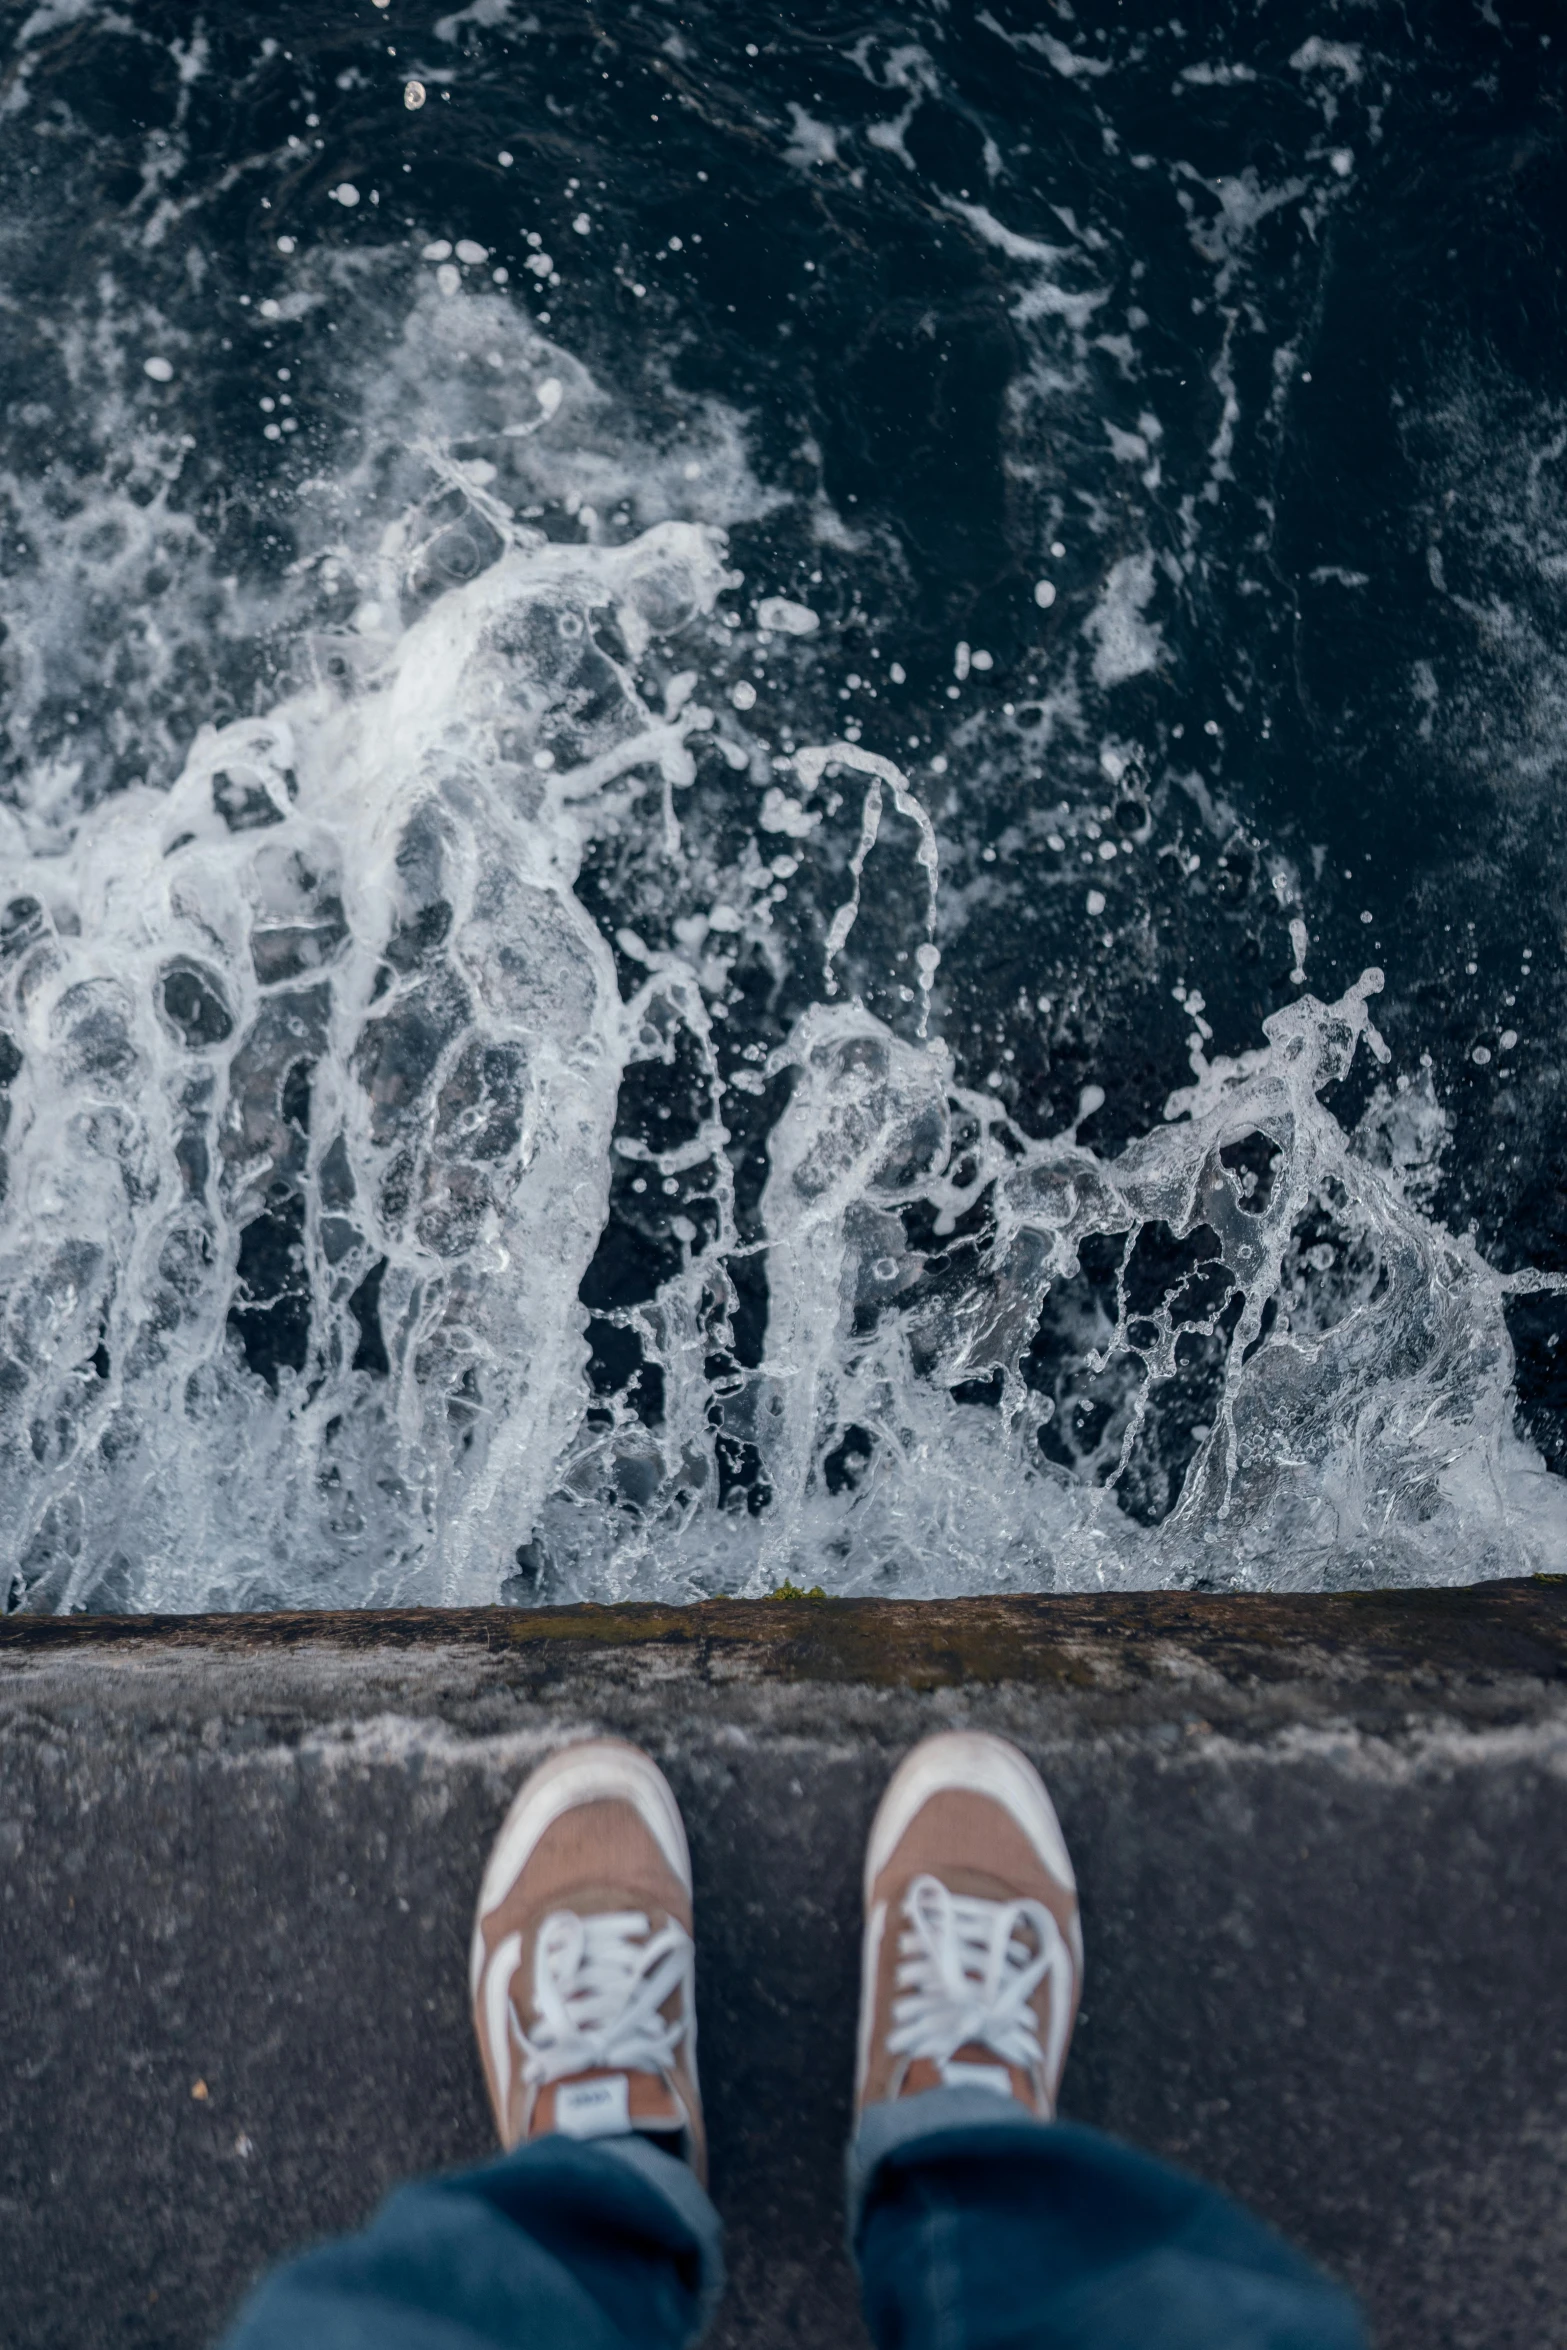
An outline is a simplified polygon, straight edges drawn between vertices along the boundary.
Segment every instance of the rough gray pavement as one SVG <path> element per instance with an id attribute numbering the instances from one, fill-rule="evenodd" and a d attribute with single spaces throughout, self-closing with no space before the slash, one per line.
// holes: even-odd
<path id="1" fill-rule="evenodd" d="M 1538 2350 L 1567 2332 L 1567 1586 L 1535 1582 L 1457 1591 L 1308 1598 L 1043 1599 L 909 1605 L 804 1602 L 387 1617 L 16 1622 L 0 1627 L 0 2328 L 6 2350 L 185 2349 L 213 2341 L 249 2280 L 283 2250 L 359 2222 L 397 2179 L 486 2154 L 490 2136 L 465 2002 L 465 1942 L 481 1856 L 519 1775 L 554 1741 L 602 1725 L 642 1739 L 665 1765 L 687 1814 L 697 1875 L 700 2007 L 716 2193 L 729 2225 L 733 2283 L 716 2339 L 757 2350 L 861 2341 L 841 2238 L 840 2173 L 852 2053 L 861 1839 L 891 1762 L 925 1730 L 971 1721 L 1015 1736 L 1046 1771 L 1081 1871 L 1088 1946 L 1087 1998 L 1065 2084 L 1064 2109 L 1189 2165 L 1244 2197 L 1363 2293 L 1383 2350 Z"/>

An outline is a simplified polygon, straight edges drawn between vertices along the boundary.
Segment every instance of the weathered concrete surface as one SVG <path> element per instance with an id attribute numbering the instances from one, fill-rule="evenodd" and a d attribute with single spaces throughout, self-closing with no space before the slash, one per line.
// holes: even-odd
<path id="1" fill-rule="evenodd" d="M 1048 1774 L 1081 1870 L 1089 1984 L 1064 2096 L 1066 2109 L 1185 2162 L 1247 2197 L 1364 2293 L 1385 2350 L 1536 2350 L 1567 2335 L 1567 1588 L 1513 1584 L 1452 1592 L 1299 1599 L 1034 1600 L 904 1606 L 839 1603 L 343 1618 L 31 1621 L 0 1626 L 0 2329 L 7 2350 L 199 2345 L 212 2339 L 249 2278 L 285 2247 L 356 2223 L 395 2179 L 484 2153 L 489 2133 L 466 2017 L 464 1963 L 469 1910 L 485 1845 L 519 1775 L 547 1744 L 599 1724 L 642 1738 L 663 1760 L 686 1810 L 697 1870 L 700 2004 L 717 2196 L 729 2220 L 734 2283 L 719 2332 L 724 2345 L 835 2347 L 860 2338 L 839 2237 L 839 2159 L 850 2079 L 861 1837 L 893 1758 L 926 1729 L 971 1720 L 1015 1735 Z"/>

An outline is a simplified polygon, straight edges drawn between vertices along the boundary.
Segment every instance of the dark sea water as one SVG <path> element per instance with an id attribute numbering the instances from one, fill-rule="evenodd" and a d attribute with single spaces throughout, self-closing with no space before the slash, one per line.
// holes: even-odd
<path id="1" fill-rule="evenodd" d="M 8 1609 L 316 1605 L 825 1588 L 877 1592 L 1462 1581 L 1567 1564 L 1567 1210 L 1562 1059 L 1567 701 L 1567 21 L 1554 6 L 960 4 L 909 7 L 187 6 L 47 0 L 0 14 L 0 1033 L 7 1185 L 0 1209 L 0 1583 Z"/>

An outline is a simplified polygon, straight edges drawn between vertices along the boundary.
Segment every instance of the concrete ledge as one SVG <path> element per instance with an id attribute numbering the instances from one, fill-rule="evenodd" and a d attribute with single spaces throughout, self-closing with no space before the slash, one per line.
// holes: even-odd
<path id="1" fill-rule="evenodd" d="M 713 1603 L 699 1607 L 194 1619 L 12 1619 L 0 1627 L 0 2334 L 10 2350 L 207 2343 L 252 2275 L 283 2248 L 355 2223 L 400 2176 L 484 2154 L 490 2140 L 464 2003 L 466 1927 L 484 1846 L 521 1771 L 561 1737 L 601 1724 L 643 1739 L 666 1765 L 686 1811 L 697 1869 L 704 2080 L 735 2281 L 717 2337 L 724 2344 L 837 2346 L 859 2338 L 838 2216 L 856 1985 L 858 1864 L 864 1829 L 892 1759 L 926 1729 L 971 1720 L 1018 1737 L 1050 1779 L 1083 1879 L 1090 1975 L 1064 2105 L 1240 2192 L 1362 2291 L 1384 2350 L 1530 2350 L 1567 2334 L 1567 1579 L 1451 1591 L 1300 1598 Z"/>

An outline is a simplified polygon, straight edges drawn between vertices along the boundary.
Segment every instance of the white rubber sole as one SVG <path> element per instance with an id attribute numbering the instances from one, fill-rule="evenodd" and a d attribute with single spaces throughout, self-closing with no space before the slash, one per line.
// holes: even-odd
<path id="1" fill-rule="evenodd" d="M 1076 1890 L 1075 1874 L 1054 1807 L 1038 1772 L 1013 1745 L 992 1734 L 972 1730 L 933 1735 L 911 1751 L 891 1778 L 875 1815 L 867 1845 L 864 1873 L 864 1903 L 869 1910 L 874 1883 L 919 1811 L 939 1791 L 958 1790 L 986 1796 L 1000 1803 L 1028 1839 L 1048 1873 L 1067 1889 Z"/>
<path id="2" fill-rule="evenodd" d="M 478 1899 L 470 1968 L 472 1993 L 476 1996 L 484 1959 L 482 1921 L 505 1899 L 547 1829 L 566 1812 L 590 1801 L 617 1800 L 629 1804 L 649 1829 L 668 1864 L 689 1894 L 693 1884 L 686 1833 L 676 1800 L 662 1772 L 643 1751 L 623 1740 L 604 1738 L 584 1741 L 561 1750 L 536 1769 L 517 1793 L 499 1832 L 485 1868 Z"/>

